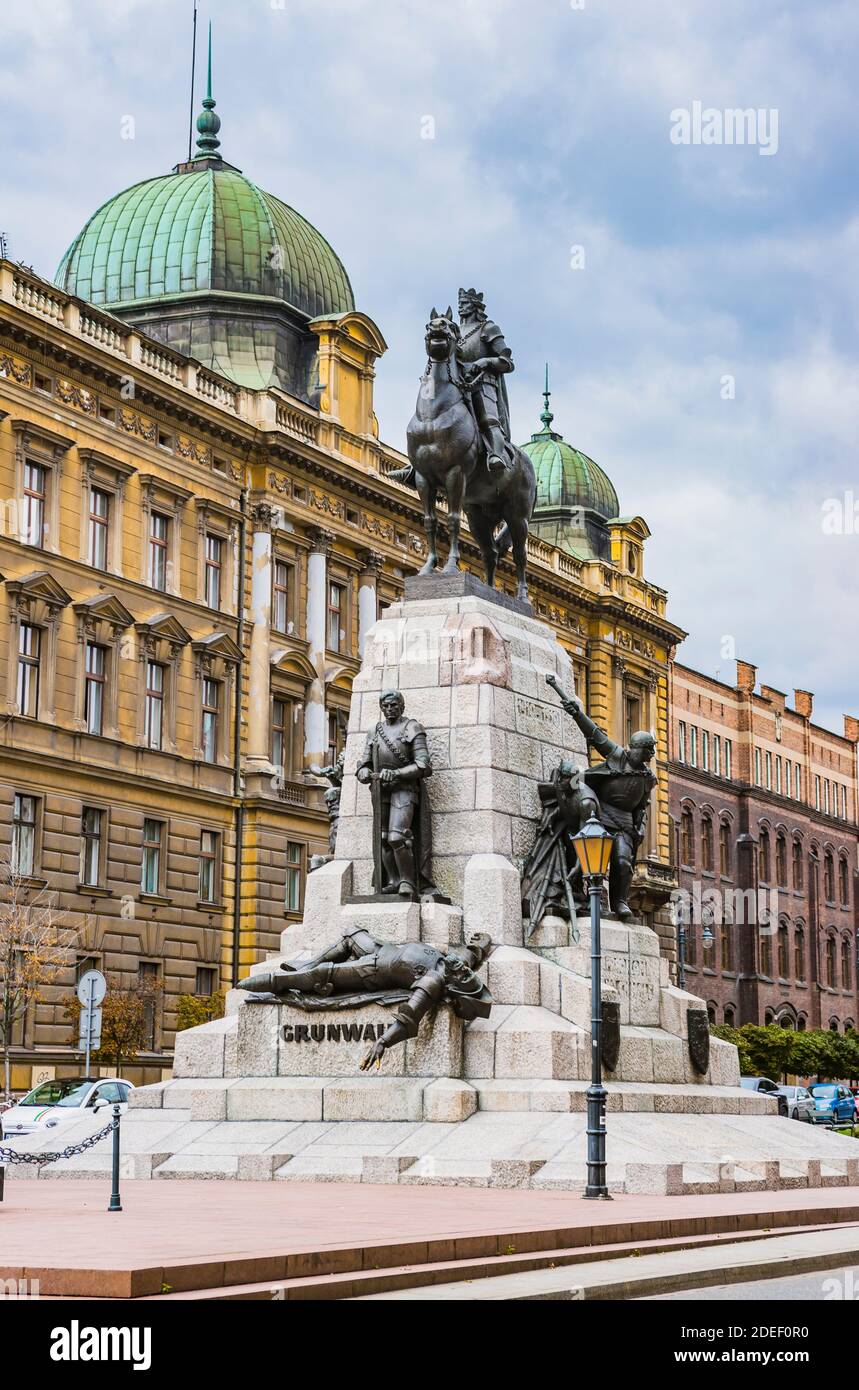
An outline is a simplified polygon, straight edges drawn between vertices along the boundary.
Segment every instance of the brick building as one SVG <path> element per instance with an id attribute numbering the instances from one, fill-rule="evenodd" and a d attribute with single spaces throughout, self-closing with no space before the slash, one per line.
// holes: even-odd
<path id="1" fill-rule="evenodd" d="M 791 709 L 783 692 L 763 684 L 756 690 L 756 667 L 737 660 L 735 685 L 729 685 L 676 663 L 670 669 L 670 737 L 669 800 L 681 893 L 678 931 L 687 988 L 705 999 L 713 1022 L 733 1024 L 777 1022 L 789 1028 L 849 1030 L 859 1019 L 857 988 L 857 748 L 859 720 L 845 715 L 843 736 L 813 723 L 813 694 L 796 689 Z"/>

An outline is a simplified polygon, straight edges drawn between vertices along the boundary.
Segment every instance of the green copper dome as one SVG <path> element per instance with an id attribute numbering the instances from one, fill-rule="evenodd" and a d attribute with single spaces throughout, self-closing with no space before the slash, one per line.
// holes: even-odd
<path id="1" fill-rule="evenodd" d="M 55 283 L 72 294 L 115 311 L 125 305 L 205 291 L 217 291 L 277 298 L 310 317 L 348 311 L 355 307 L 350 283 L 343 265 L 320 233 L 296 211 L 260 188 L 238 170 L 221 165 L 148 179 L 114 196 L 91 217 L 63 257 Z"/>
<path id="2" fill-rule="evenodd" d="M 89 219 L 60 262 L 55 281 L 63 289 L 113 313 L 252 390 L 278 386 L 309 400 L 318 395 L 317 342 L 307 325 L 310 319 L 353 311 L 355 302 L 346 269 L 324 237 L 300 213 L 258 186 L 219 154 L 221 123 L 211 93 L 211 36 L 208 89 L 197 124 L 197 154 L 170 173 L 143 181 L 109 199 Z"/>
<path id="3" fill-rule="evenodd" d="M 617 516 L 619 511 L 618 497 L 610 479 L 599 465 L 552 430 L 553 415 L 549 408 L 548 367 L 541 415 L 542 429 L 534 433 L 529 441 L 520 446 L 531 458 L 536 474 L 537 493 L 531 529 L 535 534 L 578 558 L 604 557 L 608 552 L 608 532 L 604 522 Z"/>
<path id="4" fill-rule="evenodd" d="M 544 427 L 532 435 L 531 440 L 520 446 L 531 458 L 536 472 L 537 490 L 536 509 L 590 508 L 608 520 L 618 515 L 619 505 L 617 494 L 607 475 L 597 463 L 564 440 L 562 436 L 551 429 L 553 417 L 548 405 L 548 383 L 544 395 L 545 405 L 540 417 Z"/>

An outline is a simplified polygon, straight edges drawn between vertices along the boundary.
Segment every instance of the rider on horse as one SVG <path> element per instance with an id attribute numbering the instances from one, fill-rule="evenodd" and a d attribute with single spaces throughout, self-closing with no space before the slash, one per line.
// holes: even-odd
<path id="1" fill-rule="evenodd" d="M 490 472 L 496 477 L 512 466 L 509 404 L 504 376 L 515 368 L 511 352 L 498 325 L 487 317 L 483 294 L 473 289 L 461 289 L 458 298 L 460 336 L 457 348 L 457 360 L 466 367 L 465 382 L 471 389 L 471 397 L 486 452 L 486 462 Z"/>
<path id="2" fill-rule="evenodd" d="M 483 445 L 486 465 L 490 474 L 497 479 L 514 466 L 508 397 L 504 375 L 514 370 L 512 354 L 498 325 L 487 317 L 484 305 L 484 295 L 473 289 L 460 289 L 458 297 L 459 329 L 455 355 L 462 368 L 462 384 L 466 387 Z M 388 476 L 407 485 L 413 485 L 414 469 L 410 465 L 393 471 Z"/>

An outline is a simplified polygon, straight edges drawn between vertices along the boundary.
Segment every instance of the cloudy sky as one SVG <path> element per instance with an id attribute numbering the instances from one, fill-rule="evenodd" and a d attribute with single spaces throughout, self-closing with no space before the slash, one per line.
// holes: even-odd
<path id="1" fill-rule="evenodd" d="M 482 288 L 516 355 L 511 394 L 515 434 L 523 441 L 537 425 L 543 362 L 550 361 L 556 429 L 603 465 L 616 484 L 624 514 L 643 514 L 651 527 L 647 575 L 670 592 L 670 616 L 690 632 L 680 659 L 730 680 L 732 652 L 756 664 L 766 684 L 816 691 L 816 718 L 840 730 L 842 711 L 859 713 L 859 507 L 857 347 L 859 213 L 857 209 L 859 5 L 847 0 L 432 0 L 199 0 L 200 29 L 215 21 L 215 84 L 224 156 L 311 219 L 329 238 L 349 269 L 358 305 L 378 322 L 390 346 L 378 369 L 377 404 L 383 437 L 401 447 L 423 361 L 422 331 L 430 305 L 447 306 L 461 283 Z M 14 257 L 51 276 L 67 244 L 97 205 L 124 186 L 169 169 L 187 153 L 191 0 L 7 0 L 0 66 L 0 116 L 6 136 L 0 181 L 0 223 Z M 716 111 L 759 110 L 751 144 L 717 143 Z M 849 518 L 837 535 L 823 529 L 826 499 L 836 499 Z M 703 113 L 691 144 L 678 143 L 681 111 Z"/>

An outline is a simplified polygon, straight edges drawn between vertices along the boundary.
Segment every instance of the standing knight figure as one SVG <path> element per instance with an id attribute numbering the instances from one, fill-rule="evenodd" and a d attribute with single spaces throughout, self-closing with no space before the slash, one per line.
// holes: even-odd
<path id="1" fill-rule="evenodd" d="M 484 295 L 473 289 L 460 289 L 458 297 L 460 334 L 456 356 L 466 369 L 465 382 L 469 387 L 477 421 L 484 444 L 488 469 L 495 477 L 513 467 L 513 450 L 505 375 L 515 369 L 511 352 L 498 325 L 488 318 L 484 304 Z"/>
<path id="2" fill-rule="evenodd" d="M 371 785 L 373 798 L 374 885 L 376 892 L 392 894 L 411 900 L 423 893 L 436 893 L 431 878 L 431 817 L 424 781 L 432 772 L 425 730 L 419 722 L 404 715 L 404 698 L 398 690 L 383 692 L 379 702 L 383 717 L 369 734 L 355 773 L 359 782 Z"/>

